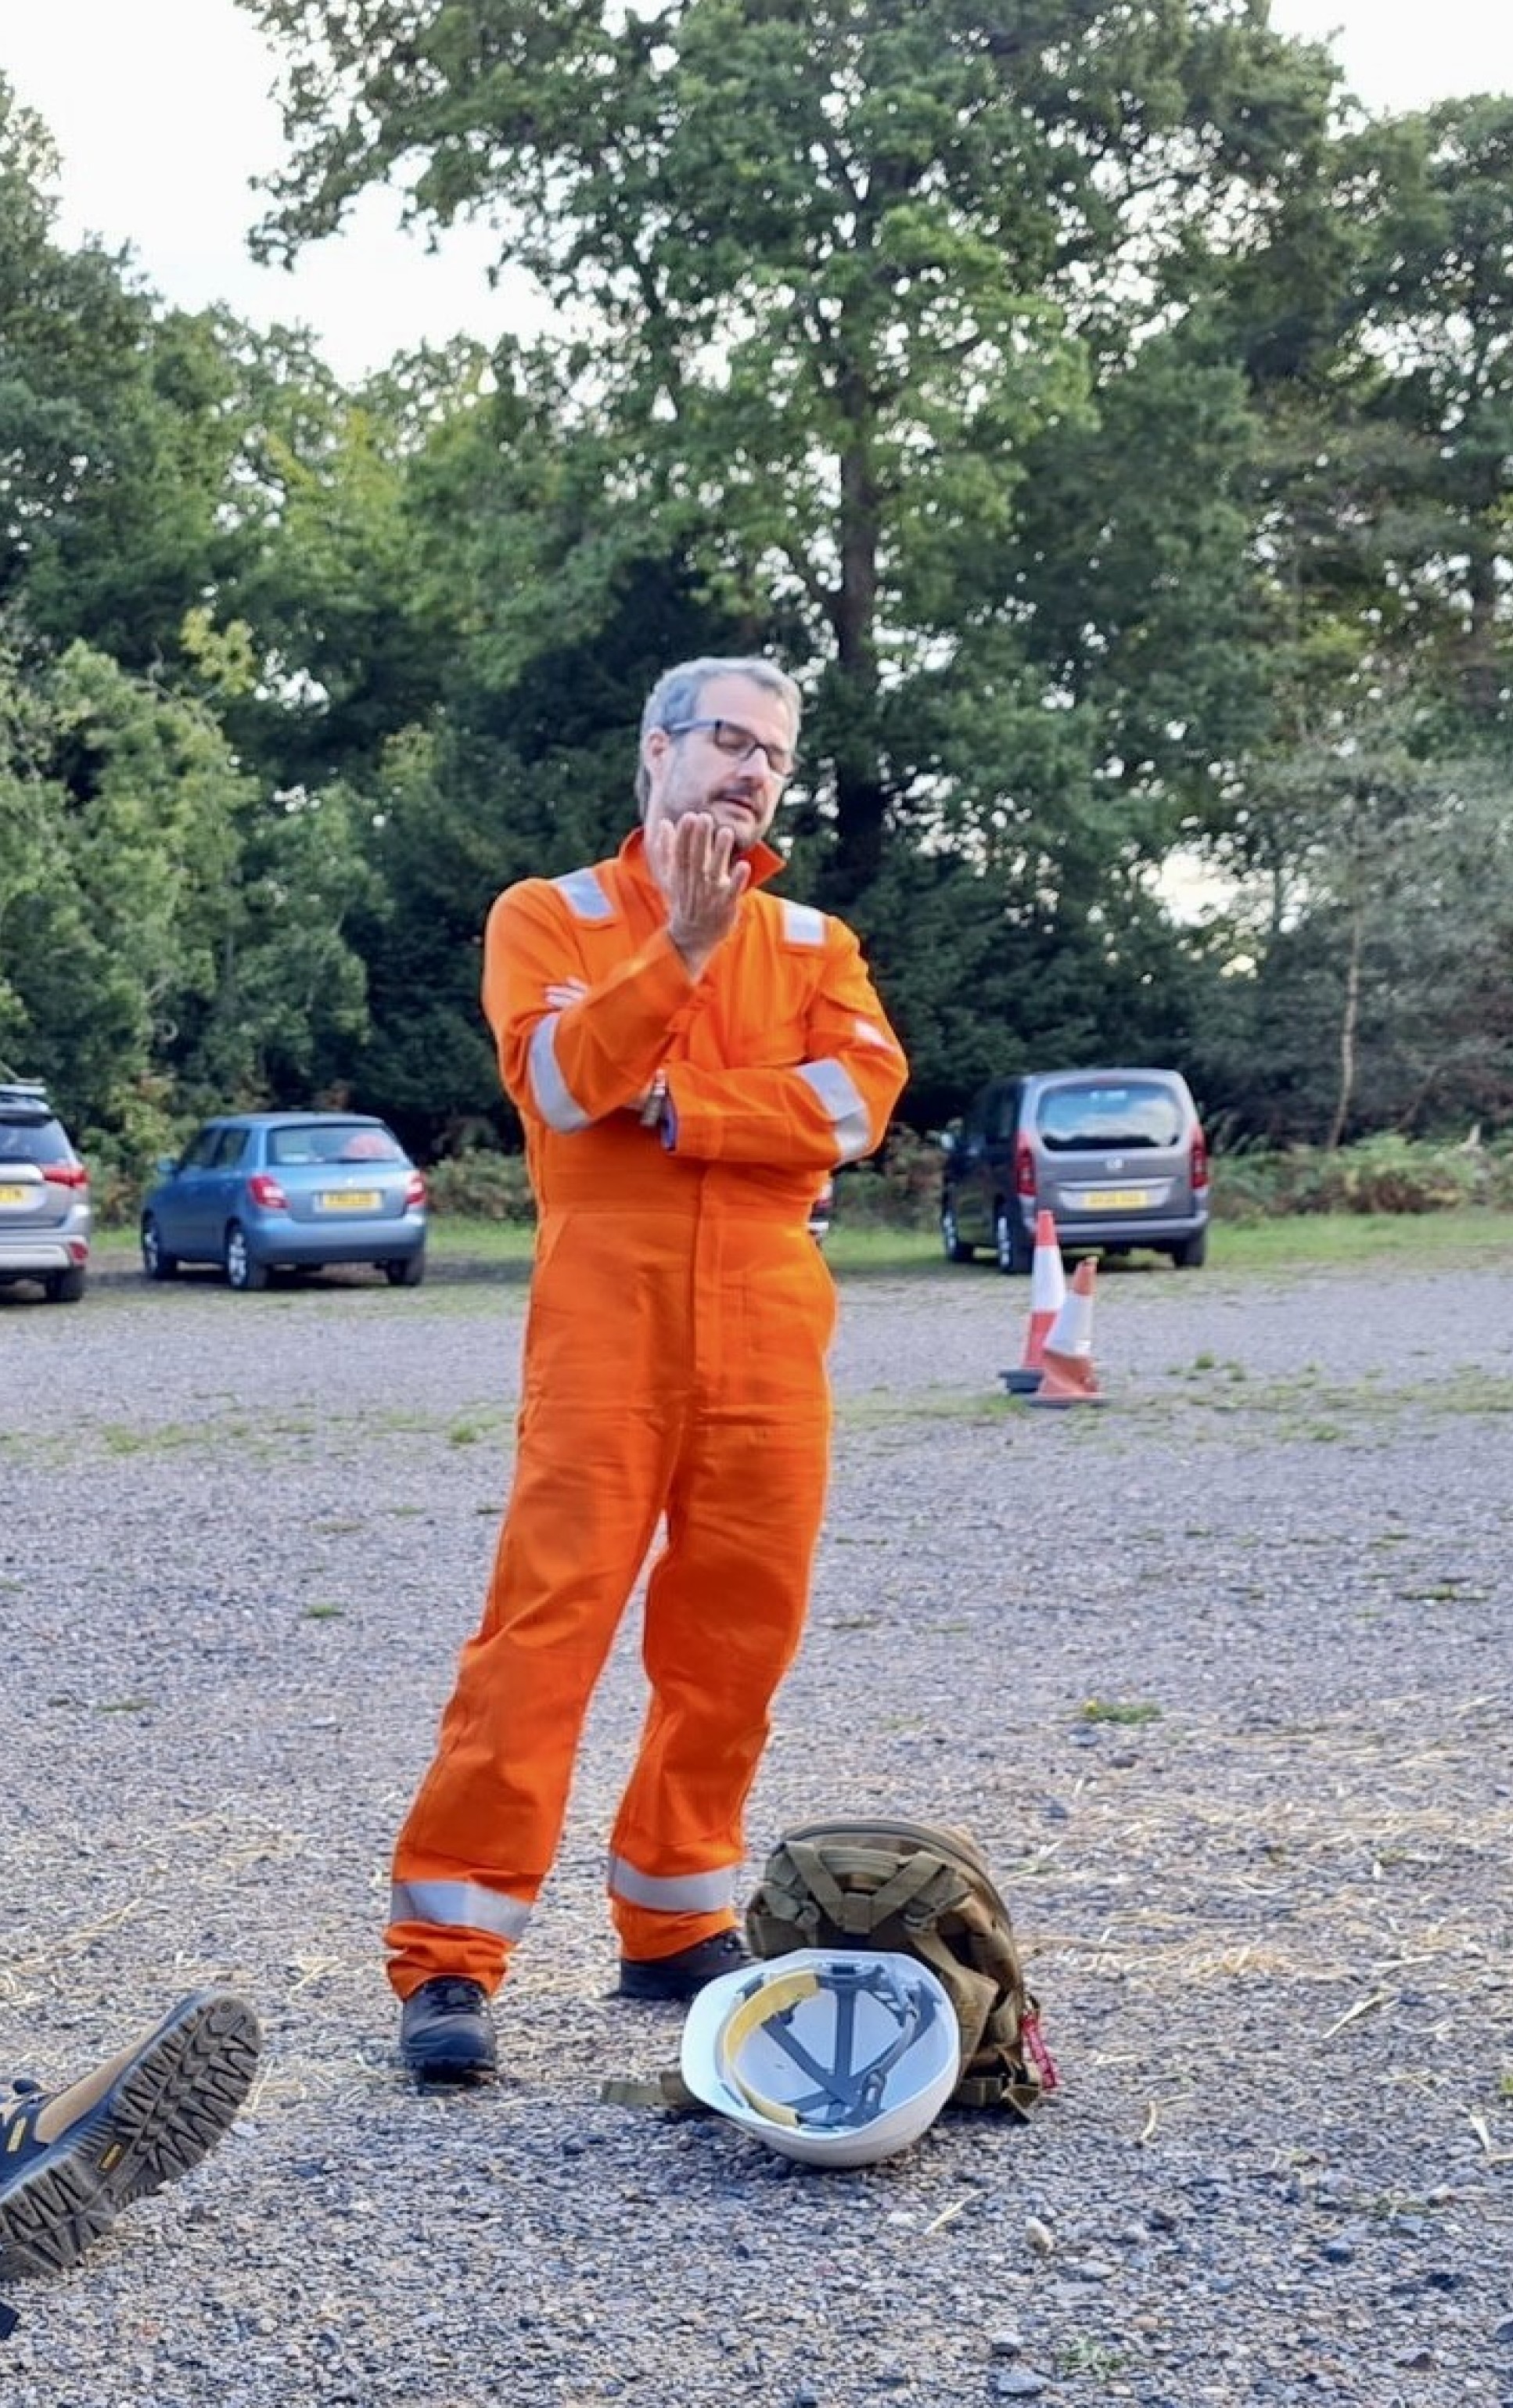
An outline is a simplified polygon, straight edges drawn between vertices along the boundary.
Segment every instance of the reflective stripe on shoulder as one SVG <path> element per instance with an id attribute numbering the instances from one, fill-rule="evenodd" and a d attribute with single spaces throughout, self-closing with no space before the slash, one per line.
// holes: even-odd
<path id="1" fill-rule="evenodd" d="M 445 1927 L 479 1929 L 514 1942 L 523 1935 L 533 1911 L 529 1904 L 466 1881 L 422 1880 L 393 1885 L 390 1919 L 393 1923 L 418 1922 Z"/>
<path id="2" fill-rule="evenodd" d="M 847 1069 L 836 1060 L 827 1059 L 798 1065 L 799 1075 L 810 1084 L 828 1113 L 835 1129 L 840 1163 L 857 1160 L 867 1152 L 872 1140 L 865 1104 Z"/>
<path id="3" fill-rule="evenodd" d="M 621 1856 L 610 1856 L 607 1882 L 611 1894 L 627 1903 L 653 1911 L 671 1913 L 721 1912 L 734 1905 L 735 1868 L 728 1867 L 706 1873 L 659 1879 L 641 1872 Z"/>
<path id="4" fill-rule="evenodd" d="M 781 900 L 784 943 L 810 948 L 821 947 L 825 941 L 825 914 L 815 907 L 797 903 L 785 898 Z"/>
<path id="5" fill-rule="evenodd" d="M 537 1023 L 532 1034 L 528 1053 L 528 1074 L 532 1095 L 546 1125 L 560 1133 L 574 1133 L 589 1125 L 591 1116 L 576 1100 L 566 1083 L 558 1062 L 555 1048 L 555 1035 L 562 1014 L 550 1013 Z"/>
<path id="6" fill-rule="evenodd" d="M 577 917 L 591 922 L 604 921 L 615 917 L 615 907 L 593 868 L 582 867 L 552 880 L 550 883 L 560 892 Z"/>

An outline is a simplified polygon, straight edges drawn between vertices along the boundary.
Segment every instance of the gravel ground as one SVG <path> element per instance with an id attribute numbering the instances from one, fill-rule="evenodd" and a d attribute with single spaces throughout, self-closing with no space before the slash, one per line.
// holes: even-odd
<path id="1" fill-rule="evenodd" d="M 1457 1273 L 1108 1274 L 1096 1304 L 1104 1412 L 1033 1412 L 1002 1393 L 1028 1297 L 984 1268 L 844 1283 L 835 1486 L 806 1650 L 787 1686 L 749 1821 L 754 1860 L 783 1824 L 836 1806 L 964 1821 L 982 1842 L 1014 1908 L 1065 2086 L 1030 2125 L 948 2114 L 908 2156 L 849 2176 L 806 2173 L 721 2123 L 600 2106 L 598 2081 L 675 2057 L 678 2011 L 620 2005 L 600 1889 L 604 1837 L 640 1712 L 633 1616 L 596 1704 L 560 1865 L 499 2012 L 506 2075 L 490 2093 L 422 2099 L 400 2076 L 378 1947 L 390 1847 L 480 1599 L 508 1457 L 523 1287 L 504 1278 L 394 1293 L 357 1278 L 247 1299 L 208 1285 L 99 1284 L 76 1311 L 0 1296 L 0 1575 L 7 1628 L 2 1736 L 12 1911 L 0 1957 L 0 2065 L 67 2079 L 198 1983 L 243 1986 L 265 2018 L 264 2067 L 237 2128 L 193 2176 L 132 2212 L 71 2277 L 15 2286 L 23 2321 L 0 2356 L 5 2408 L 521 2405 L 525 2408 L 861 2408 L 870 2402 L 1324 2402 L 1386 2408 L 1513 2402 L 1513 1992 L 1509 1963 L 1513 1279 L 1494 1265 Z"/>

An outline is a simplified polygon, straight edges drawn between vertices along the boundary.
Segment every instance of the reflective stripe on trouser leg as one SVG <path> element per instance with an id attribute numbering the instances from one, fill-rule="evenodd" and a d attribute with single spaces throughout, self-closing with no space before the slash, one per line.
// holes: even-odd
<path id="1" fill-rule="evenodd" d="M 390 1970 L 393 1985 L 403 1999 L 439 1971 L 460 1974 L 478 1980 L 492 1993 L 501 1979 L 508 1953 L 523 1934 L 532 1914 L 532 1904 L 468 1880 L 423 1879 L 393 1883 L 386 1942 L 393 1956 Z"/>
<path id="2" fill-rule="evenodd" d="M 662 1914 L 717 1914 L 728 1919 L 735 1907 L 734 1868 L 727 1868 L 713 1872 L 661 1878 L 645 1874 L 622 1857 L 610 1856 L 607 1882 L 611 1897 Z"/>

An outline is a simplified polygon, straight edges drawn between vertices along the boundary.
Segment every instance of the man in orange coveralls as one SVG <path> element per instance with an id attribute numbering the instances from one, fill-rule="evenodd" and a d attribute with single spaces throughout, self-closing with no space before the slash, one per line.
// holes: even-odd
<path id="1" fill-rule="evenodd" d="M 662 1515 L 666 1532 L 646 1591 L 644 1659 L 651 1691 L 637 1757 L 612 1831 L 607 1884 L 625 1997 L 682 2000 L 741 1959 L 733 1889 L 744 1851 L 742 1813 L 768 1734 L 770 1700 L 799 1643 L 827 1479 L 830 1408 L 824 1359 L 834 1323 L 833 1282 L 806 1226 L 810 1205 L 830 1171 L 876 1149 L 906 1078 L 906 1064 L 848 927 L 763 890 L 782 861 L 763 840 L 793 767 L 801 697 L 785 673 L 756 659 L 692 661 L 661 678 L 643 712 L 637 794 L 643 820 L 611 861 L 507 889 L 488 918 L 482 993 L 507 1089 L 521 1112 L 540 1222 L 525 1343 L 516 1474 L 481 1627 L 464 1649 L 437 1753 L 397 1841 L 389 1944 L 405 2063 L 424 2082 L 473 2082 L 496 2070 L 489 2005 L 555 1855 L 588 1702 Z"/>

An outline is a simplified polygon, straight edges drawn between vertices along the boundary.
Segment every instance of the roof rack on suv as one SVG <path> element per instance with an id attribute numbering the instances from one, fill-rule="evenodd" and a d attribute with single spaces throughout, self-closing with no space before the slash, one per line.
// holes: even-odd
<path id="1" fill-rule="evenodd" d="M 44 1109 L 48 1108 L 48 1094 L 46 1082 L 2 1077 L 0 1081 L 0 1104 L 13 1106 L 26 1106 Z"/>

